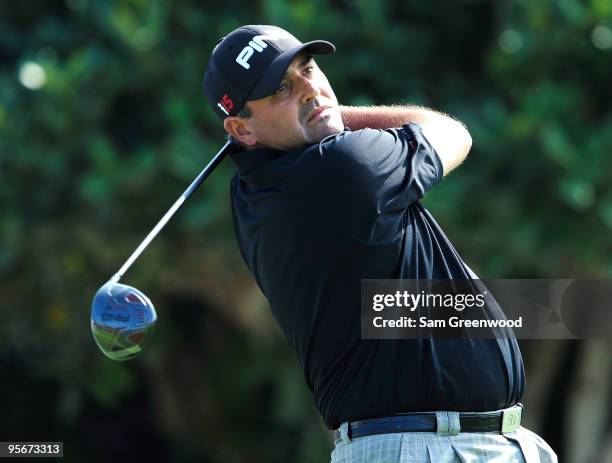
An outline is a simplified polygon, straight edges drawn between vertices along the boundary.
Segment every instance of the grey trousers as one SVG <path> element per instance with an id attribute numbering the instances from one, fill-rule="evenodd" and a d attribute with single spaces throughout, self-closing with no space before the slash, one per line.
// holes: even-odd
<path id="1" fill-rule="evenodd" d="M 481 462 L 504 463 L 557 463 L 557 457 L 555 453 L 541 437 L 523 427 L 513 432 L 504 434 L 486 433 L 461 433 L 449 436 L 447 432 L 412 432 L 374 435 L 351 439 L 346 434 L 347 426 L 344 422 L 340 429 L 342 436 L 336 443 L 331 456 L 331 463 L 418 463 L 425 462 L 448 463 L 477 463 Z"/>

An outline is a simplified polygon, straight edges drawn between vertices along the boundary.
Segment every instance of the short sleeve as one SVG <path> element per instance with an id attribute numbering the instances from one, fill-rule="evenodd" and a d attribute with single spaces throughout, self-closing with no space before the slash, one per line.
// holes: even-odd
<path id="1" fill-rule="evenodd" d="M 318 160 L 321 164 L 318 188 L 322 196 L 321 201 L 333 226 L 343 234 L 361 241 L 374 242 L 394 239 L 401 231 L 401 219 L 407 208 L 439 182 L 443 175 L 442 164 L 436 152 L 423 134 L 420 126 L 410 122 L 401 128 L 382 130 L 365 129 L 353 132 L 347 131 L 323 141 L 319 144 Z"/>

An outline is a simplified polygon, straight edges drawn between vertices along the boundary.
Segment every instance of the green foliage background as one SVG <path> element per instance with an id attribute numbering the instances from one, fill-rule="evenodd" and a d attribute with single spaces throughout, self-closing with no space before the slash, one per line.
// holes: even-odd
<path id="1" fill-rule="evenodd" d="M 223 128 L 204 100 L 201 82 L 210 51 L 219 38 L 241 24 L 274 24 L 287 28 L 304 41 L 322 37 L 336 43 L 337 54 L 318 60 L 343 105 L 419 103 L 452 114 L 467 124 L 475 143 L 467 162 L 429 195 L 426 203 L 470 265 L 485 277 L 612 277 L 610 232 L 612 228 L 612 84 L 612 3 L 607 0 L 524 0 L 508 1 L 274 0 L 209 2 L 122 0 L 25 1 L 0 3 L 0 298 L 0 362 L 4 408 L 0 420 L 0 440 L 64 440 L 66 461 L 151 458 L 173 461 L 327 461 L 331 445 L 293 354 L 284 342 L 236 249 L 229 206 L 228 182 L 235 169 L 230 161 L 224 162 L 129 272 L 125 281 L 146 291 L 158 308 L 160 327 L 143 357 L 125 364 L 110 362 L 97 351 L 89 331 L 89 306 L 95 291 L 109 278 L 223 142 Z M 47 80 L 38 90 L 25 87 L 20 74 L 30 62 L 41 66 Z M 563 432 L 534 429 L 555 442 L 562 441 Z"/>

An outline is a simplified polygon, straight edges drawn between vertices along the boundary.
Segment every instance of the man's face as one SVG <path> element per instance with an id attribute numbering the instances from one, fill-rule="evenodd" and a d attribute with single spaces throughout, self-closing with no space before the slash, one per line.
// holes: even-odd
<path id="1" fill-rule="evenodd" d="M 250 135 L 242 141 L 251 146 L 260 146 L 284 150 L 289 150 L 313 143 L 317 143 L 325 137 L 342 131 L 344 126 L 336 97 L 326 77 L 310 56 L 299 53 L 292 61 L 276 93 L 265 98 L 249 101 L 248 105 L 253 115 L 249 118 L 243 120 L 246 130 Z"/>

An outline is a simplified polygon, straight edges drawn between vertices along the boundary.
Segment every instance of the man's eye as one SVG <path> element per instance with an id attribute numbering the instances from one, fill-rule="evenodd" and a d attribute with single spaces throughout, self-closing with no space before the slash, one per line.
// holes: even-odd
<path id="1" fill-rule="evenodd" d="M 304 73 L 309 74 L 313 71 L 313 66 L 311 65 L 304 68 Z"/>
<path id="2" fill-rule="evenodd" d="M 284 83 L 281 83 L 276 92 L 277 94 L 285 92 L 288 88 L 288 87 L 287 83 L 283 82 Z"/>

